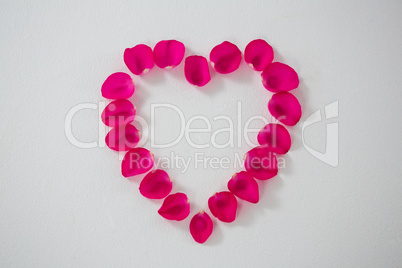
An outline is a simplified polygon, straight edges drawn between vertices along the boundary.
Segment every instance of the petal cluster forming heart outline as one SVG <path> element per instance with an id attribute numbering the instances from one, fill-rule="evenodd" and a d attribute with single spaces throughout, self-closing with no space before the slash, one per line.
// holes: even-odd
<path id="1" fill-rule="evenodd" d="M 113 101 L 106 106 L 101 116 L 102 122 L 111 128 L 105 139 L 107 146 L 113 150 L 120 151 L 127 151 L 121 165 L 122 175 L 126 178 L 146 173 L 139 186 L 140 193 L 145 197 L 151 199 L 164 199 L 163 203 L 158 212 L 166 220 L 182 221 L 190 215 L 190 203 L 186 194 L 182 193 L 171 194 L 173 183 L 166 171 L 159 169 L 150 171 L 154 166 L 154 156 L 148 149 L 136 147 L 140 137 L 140 133 L 132 124 L 136 114 L 135 108 L 128 99 L 132 96 L 135 90 L 135 85 L 129 74 L 118 72 L 110 75 L 103 84 L 101 90 L 102 96 Z M 245 170 L 234 174 L 227 184 L 228 191 L 217 192 L 208 199 L 208 206 L 211 214 L 220 221 L 229 223 L 235 221 L 237 213 L 238 199 L 255 204 L 259 202 L 259 190 L 257 180 L 267 180 L 276 176 L 278 172 L 278 163 L 276 154 L 286 154 L 291 148 L 291 138 L 288 131 L 283 125 L 270 123 L 259 132 L 257 138 L 260 145 L 246 153 L 244 161 Z M 268 109 L 272 116 L 284 125 L 293 126 L 300 120 L 302 112 L 300 104 L 296 97 L 288 92 L 299 86 L 299 78 L 294 69 L 284 63 L 274 62 L 274 50 L 265 40 L 257 39 L 250 42 L 246 47 L 244 53 L 244 60 L 253 70 L 261 72 L 262 85 L 269 91 L 274 93 L 268 103 Z M 209 56 L 209 62 L 203 55 L 188 55 L 185 60 L 184 73 L 185 78 L 191 85 L 202 87 L 209 83 L 211 79 L 209 64 L 217 73 L 224 74 L 232 73 L 238 69 L 242 59 L 242 53 L 236 45 L 228 41 L 224 41 L 212 49 Z M 179 65 L 183 60 L 185 53 L 185 47 L 183 43 L 176 40 L 164 40 L 157 43 L 153 49 L 145 44 L 140 44 L 125 50 L 123 57 L 127 67 L 134 75 L 142 75 L 150 71 L 155 65 L 163 69 L 170 69 Z M 194 240 L 199 243 L 204 243 L 209 238 L 213 231 L 213 222 L 210 216 L 203 210 L 193 216 L 190 222 L 189 229 Z"/>

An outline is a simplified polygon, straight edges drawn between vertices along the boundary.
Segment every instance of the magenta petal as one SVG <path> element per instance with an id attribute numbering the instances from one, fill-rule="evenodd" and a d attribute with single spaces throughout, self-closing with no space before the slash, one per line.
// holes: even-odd
<path id="1" fill-rule="evenodd" d="M 261 180 L 266 180 L 271 178 L 277 175 L 278 171 L 278 164 L 277 159 L 274 153 L 267 147 L 261 146 L 254 148 L 247 153 L 245 159 L 245 167 L 248 173 L 255 178 Z"/>
<path id="2" fill-rule="evenodd" d="M 221 221 L 224 222 L 232 222 L 235 220 L 236 216 L 237 205 L 237 201 L 235 197 L 231 192 L 227 191 L 223 191 L 221 192 L 215 193 L 214 195 L 209 198 L 208 203 L 209 208 L 212 214 Z"/>
<path id="3" fill-rule="evenodd" d="M 133 121 L 135 117 L 136 111 L 133 105 L 129 100 L 121 99 L 120 100 L 116 100 L 107 105 L 103 111 L 101 115 L 101 118 L 104 124 L 111 127 L 115 127 L 121 125 L 130 123 Z"/>
<path id="4" fill-rule="evenodd" d="M 245 62 L 256 71 L 262 71 L 271 63 L 272 63 L 274 56 L 274 52 L 272 48 L 266 41 L 261 39 L 257 39 L 252 41 L 246 46 L 244 56 Z"/>
<path id="5" fill-rule="evenodd" d="M 140 183 L 140 193 L 147 198 L 152 199 L 161 199 L 166 197 L 172 190 L 172 181 L 169 176 L 166 172 L 160 169 L 156 169 L 148 173 Z"/>
<path id="6" fill-rule="evenodd" d="M 190 56 L 185 59 L 185 66 L 184 70 L 185 72 L 185 76 L 188 82 L 193 85 L 201 87 L 205 85 L 211 80 L 208 63 L 206 58 L 201 56 Z"/>
<path id="7" fill-rule="evenodd" d="M 138 143 L 140 139 L 140 133 L 133 125 L 129 124 L 128 125 L 124 125 L 111 129 L 106 136 L 105 141 L 108 147 L 113 150 L 118 151 L 126 151 L 130 149 L 135 147 Z"/>
<path id="8" fill-rule="evenodd" d="M 128 74 L 120 72 L 118 72 L 111 75 L 106 79 L 101 88 L 102 96 L 108 99 L 125 99 L 129 98 L 133 95 L 135 87 L 131 78 Z"/>
<path id="9" fill-rule="evenodd" d="M 279 62 L 275 62 L 268 65 L 264 70 L 261 75 L 263 86 L 268 90 L 272 92 L 276 92 L 289 91 L 298 87 L 299 83 L 299 79 L 297 74 L 294 69 L 287 65 Z"/>
<path id="10" fill-rule="evenodd" d="M 136 75 L 140 75 L 144 73 L 146 73 L 154 66 L 154 62 L 152 49 L 148 46 L 143 44 L 139 44 L 132 48 L 129 48 L 125 49 L 124 54 L 124 61 L 126 65 L 131 72 Z"/>
<path id="11" fill-rule="evenodd" d="M 269 147 L 273 152 L 280 154 L 284 154 L 288 152 L 291 146 L 291 139 L 289 133 L 285 127 L 279 124 L 270 123 L 265 126 L 258 134 L 257 138 L 260 145 L 264 145 Z"/>
<path id="12" fill-rule="evenodd" d="M 194 215 L 190 222 L 190 227 L 189 225 L 190 232 L 192 236 L 195 241 L 202 244 L 203 243 L 207 240 L 212 233 L 213 229 L 213 223 L 209 215 L 203 211 L 202 211 L 195 215 Z"/>
<path id="13" fill-rule="evenodd" d="M 151 152 L 144 148 L 133 148 L 126 153 L 122 162 L 122 175 L 125 177 L 129 177 L 145 173 L 153 167 L 154 163 L 154 157 Z"/>
<path id="14" fill-rule="evenodd" d="M 189 215 L 190 211 L 190 204 L 187 196 L 183 193 L 176 193 L 170 195 L 166 197 L 161 207 L 158 211 L 159 214 L 163 217 L 169 220 L 173 220 L 180 221 L 184 220 Z"/>
<path id="15" fill-rule="evenodd" d="M 157 169 L 148 173 L 143 179 L 140 184 L 139 190 L 142 195 L 150 199 L 161 199 L 167 196 L 171 192 L 172 188 L 172 182 L 168 175 L 164 170 Z"/>
<path id="16" fill-rule="evenodd" d="M 242 58 L 241 52 L 237 46 L 225 40 L 224 42 L 216 46 L 211 50 L 210 55 L 210 59 L 212 67 L 219 73 L 224 74 L 230 73 L 238 69 Z"/>
<path id="17" fill-rule="evenodd" d="M 286 92 L 281 92 L 273 95 L 268 103 L 268 109 L 272 116 L 284 124 L 289 126 L 293 126 L 297 124 L 301 117 L 302 113 L 300 104 L 296 97 L 290 93 Z"/>
<path id="18" fill-rule="evenodd" d="M 178 41 L 174 40 L 164 40 L 157 43 L 154 48 L 153 54 L 155 63 L 158 67 L 170 69 L 180 64 L 184 56 L 185 52 L 185 48 L 184 44 Z"/>
<path id="19" fill-rule="evenodd" d="M 234 174 L 228 183 L 228 187 L 229 191 L 239 198 L 247 201 L 253 203 L 258 203 L 259 199 L 259 192 L 258 185 L 254 178 L 251 175 L 244 171 L 241 171 L 241 172 Z"/>

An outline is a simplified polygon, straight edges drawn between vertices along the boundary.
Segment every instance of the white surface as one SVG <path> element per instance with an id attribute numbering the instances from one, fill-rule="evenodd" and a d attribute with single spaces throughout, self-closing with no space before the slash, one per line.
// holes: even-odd
<path id="1" fill-rule="evenodd" d="M 1 1 L 0 6 L 1 155 L 0 184 L 0 267 L 234 267 L 398 267 L 402 266 L 402 218 L 401 119 L 402 1 L 213 1 L 147 1 Z M 167 222 L 156 213 L 161 203 L 145 200 L 137 190 L 139 179 L 128 181 L 120 175 L 118 156 L 107 148 L 79 149 L 68 142 L 64 132 L 64 121 L 68 110 L 80 103 L 103 101 L 99 87 L 108 75 L 116 71 L 127 71 L 122 60 L 123 48 L 140 43 L 154 45 L 157 41 L 170 38 L 182 40 L 191 52 L 207 56 L 213 46 L 225 40 L 235 42 L 242 50 L 251 39 L 264 38 L 275 47 L 277 59 L 293 66 L 299 73 L 303 85 L 294 93 L 301 99 L 304 113 L 302 121 L 315 111 L 334 101 L 339 100 L 339 117 L 332 120 L 339 123 L 339 167 L 332 168 L 310 155 L 300 142 L 301 124 L 292 129 L 293 148 L 286 158 L 287 167 L 278 177 L 262 185 L 262 201 L 256 205 L 243 205 L 234 224 L 215 223 L 215 231 L 206 245 L 195 244 L 187 230 L 189 219 L 180 223 Z M 169 72 L 156 69 L 143 78 L 134 78 L 137 84 L 134 100 L 140 114 L 149 120 L 150 103 L 165 102 L 178 105 L 186 115 L 204 114 L 209 118 L 222 114 L 235 117 L 237 100 L 243 100 L 244 115 L 268 115 L 266 104 L 270 95 L 261 85 L 258 76 L 243 63 L 238 72 L 227 76 L 215 76 L 204 92 L 189 86 L 182 75 L 183 65 Z M 208 196 L 223 188 L 235 169 L 190 169 L 183 175 L 176 169 L 169 171 L 178 190 L 184 190 L 193 202 L 192 214 L 205 207 Z M 87 110 L 75 114 L 72 131 L 82 141 L 98 141 L 98 111 Z M 325 146 L 325 121 L 312 127 L 305 133 L 309 146 L 323 150 Z M 161 122 L 169 117 L 165 113 L 157 125 L 157 138 L 168 141 L 178 129 L 174 122 Z M 232 156 L 234 151 L 243 153 L 251 147 L 243 144 L 240 148 L 211 149 L 200 150 L 210 155 Z M 172 150 L 181 155 L 193 155 L 196 151 L 184 140 Z M 153 150 L 156 155 L 169 156 L 170 149 Z"/>

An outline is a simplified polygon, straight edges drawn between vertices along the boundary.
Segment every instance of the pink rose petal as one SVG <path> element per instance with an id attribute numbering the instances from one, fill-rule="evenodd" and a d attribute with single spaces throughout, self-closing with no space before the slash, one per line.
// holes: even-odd
<path id="1" fill-rule="evenodd" d="M 163 217 L 169 220 L 173 220 L 180 221 L 184 220 L 189 215 L 190 211 L 190 204 L 187 196 L 183 193 L 176 193 L 170 195 L 166 197 L 161 207 L 158 211 L 159 214 Z"/>
<path id="2" fill-rule="evenodd" d="M 136 111 L 133 105 L 129 100 L 124 99 L 120 99 L 112 102 L 106 106 L 101 115 L 101 118 L 104 124 L 111 127 L 115 127 L 121 125 L 130 123 L 134 120 L 136 112 Z"/>
<path id="3" fill-rule="evenodd" d="M 273 61 L 274 57 L 274 52 L 272 48 L 266 41 L 261 39 L 257 39 L 252 41 L 246 46 L 244 56 L 245 62 L 256 71 L 262 71 Z"/>
<path id="4" fill-rule="evenodd" d="M 122 164 L 122 175 L 125 177 L 129 177 L 145 173 L 151 169 L 154 164 L 154 157 L 152 153 L 146 149 L 137 147 L 129 150 L 125 155 Z"/>
<path id="5" fill-rule="evenodd" d="M 174 40 L 164 40 L 157 43 L 154 48 L 153 54 L 155 63 L 158 67 L 163 68 L 169 69 L 174 67 L 180 64 L 184 56 L 185 52 L 185 48 L 184 44 L 178 41 Z"/>
<path id="6" fill-rule="evenodd" d="M 212 214 L 221 221 L 224 222 L 232 222 L 235 220 L 236 216 L 237 205 L 237 201 L 235 197 L 231 192 L 227 191 L 223 191 L 221 192 L 216 193 L 211 197 L 209 198 L 208 203 L 209 208 Z"/>
<path id="7" fill-rule="evenodd" d="M 276 92 L 289 91 L 298 87 L 299 83 L 299 79 L 297 73 L 289 66 L 285 64 L 279 62 L 275 62 L 268 65 L 261 74 L 263 85 L 266 89 L 272 92 Z"/>
<path id="8" fill-rule="evenodd" d="M 259 192 L 258 185 L 254 178 L 251 175 L 244 171 L 241 171 L 241 172 L 234 174 L 228 183 L 228 187 L 229 191 L 239 198 L 247 201 L 253 203 L 258 203 L 259 199 Z"/>
<path id="9" fill-rule="evenodd" d="M 266 180 L 271 178 L 277 175 L 278 171 L 278 166 L 277 159 L 274 153 L 267 147 L 261 146 L 254 148 L 247 153 L 245 159 L 245 167 L 248 173 L 255 178 L 261 180 Z"/>
<path id="10" fill-rule="evenodd" d="M 205 57 L 199 56 L 190 56 L 185 59 L 185 66 L 184 70 L 185 72 L 185 76 L 188 82 L 193 85 L 201 87 L 205 85 L 211 80 L 208 63 Z"/>
<path id="11" fill-rule="evenodd" d="M 210 55 L 210 59 L 212 67 L 219 73 L 224 74 L 230 73 L 238 69 L 242 58 L 241 52 L 237 46 L 225 40 L 224 42 L 216 46 L 211 50 Z"/>
<path id="12" fill-rule="evenodd" d="M 146 73 L 151 69 L 153 68 L 154 64 L 153 54 L 152 49 L 148 46 L 143 44 L 139 44 L 132 48 L 129 48 L 125 49 L 124 54 L 124 61 L 126 65 L 131 72 L 136 75 L 140 75 Z"/>
<path id="13" fill-rule="evenodd" d="M 125 99 L 129 98 L 133 95 L 135 87 L 133 81 L 129 75 L 125 73 L 119 72 L 118 72 L 111 75 L 106 79 L 101 88 L 102 96 L 108 99 Z"/>
<path id="14" fill-rule="evenodd" d="M 270 123 L 265 126 L 258 134 L 257 138 L 260 145 L 264 145 L 269 147 L 272 151 L 278 154 L 284 154 L 288 152 L 291 146 L 291 139 L 289 133 L 285 127 L 279 124 Z"/>
<path id="15" fill-rule="evenodd" d="M 190 227 L 189 225 L 190 232 L 192 236 L 195 241 L 202 244 L 203 243 L 207 240 L 212 233 L 213 229 L 213 223 L 209 215 L 203 211 L 202 211 L 195 215 L 194 215 L 190 222 Z"/>
<path id="16" fill-rule="evenodd" d="M 124 125 L 111 129 L 109 132 L 106 136 L 105 141 L 108 147 L 113 150 L 118 151 L 126 151 L 130 149 L 135 147 L 138 143 L 140 139 L 140 134 L 138 130 L 132 125 L 130 124 L 126 124 L 128 125 Z"/>
<path id="17" fill-rule="evenodd" d="M 168 175 L 164 170 L 157 169 L 148 173 L 143 179 L 140 184 L 139 190 L 142 195 L 150 199 L 161 199 L 167 196 L 171 192 L 172 188 L 172 182 Z"/>
<path id="18" fill-rule="evenodd" d="M 268 103 L 268 109 L 272 116 L 284 124 L 289 126 L 293 126 L 297 124 L 301 117 L 302 113 L 300 104 L 296 97 L 290 93 L 286 92 L 281 92 L 273 95 Z"/>

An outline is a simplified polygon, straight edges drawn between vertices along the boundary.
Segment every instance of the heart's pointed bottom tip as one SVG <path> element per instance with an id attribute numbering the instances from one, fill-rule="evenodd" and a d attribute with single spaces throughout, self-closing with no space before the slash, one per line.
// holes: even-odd
<path id="1" fill-rule="evenodd" d="M 194 240 L 198 243 L 202 244 L 207 241 L 208 237 L 209 238 L 213 231 L 213 224 L 212 220 L 208 214 L 202 210 L 198 213 L 199 214 L 194 215 L 190 222 L 189 228 L 192 236 Z"/>

